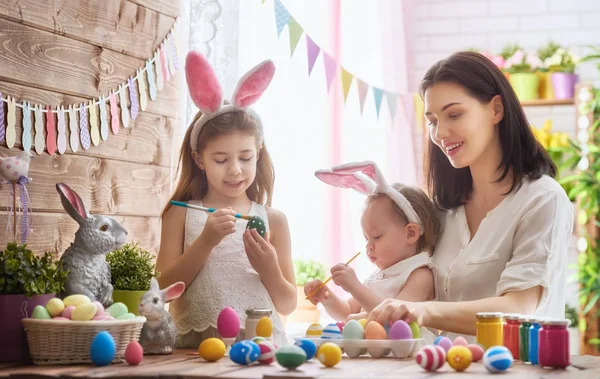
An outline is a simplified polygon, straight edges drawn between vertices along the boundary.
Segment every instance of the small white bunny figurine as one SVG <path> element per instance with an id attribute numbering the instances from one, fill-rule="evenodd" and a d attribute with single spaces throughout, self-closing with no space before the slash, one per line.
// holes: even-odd
<path id="1" fill-rule="evenodd" d="M 181 296 L 186 288 L 184 282 L 177 282 L 160 291 L 158 282 L 154 277 L 151 280 L 151 288 L 142 297 L 138 309 L 140 315 L 146 317 L 140 336 L 140 343 L 142 346 L 145 354 L 171 354 L 177 341 L 177 329 L 170 315 L 164 308 L 165 304 Z"/>

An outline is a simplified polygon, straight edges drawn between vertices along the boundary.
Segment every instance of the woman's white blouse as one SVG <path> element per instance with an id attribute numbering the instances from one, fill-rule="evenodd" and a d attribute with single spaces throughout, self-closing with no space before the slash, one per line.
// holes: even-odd
<path id="1" fill-rule="evenodd" d="M 438 300 L 443 301 L 468 301 L 497 296 L 513 291 L 519 291 L 538 286 L 543 286 L 543 295 L 535 312 L 536 316 L 564 317 L 566 275 L 568 246 L 573 229 L 573 207 L 562 187 L 548 175 L 532 181 L 525 180 L 519 190 L 506 196 L 500 204 L 486 215 L 472 239 L 467 223 L 464 206 L 443 213 L 441 217 L 444 228 L 432 258 L 438 269 Z"/>

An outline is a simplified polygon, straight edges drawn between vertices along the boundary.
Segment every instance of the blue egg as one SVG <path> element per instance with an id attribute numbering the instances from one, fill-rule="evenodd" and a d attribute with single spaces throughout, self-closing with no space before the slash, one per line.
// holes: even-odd
<path id="1" fill-rule="evenodd" d="M 445 337 L 443 336 L 440 336 L 436 337 L 433 343 L 434 345 L 438 345 L 440 341 Z"/>
<path id="2" fill-rule="evenodd" d="M 234 344 L 231 348 L 229 354 L 232 361 L 238 364 L 243 365 L 248 365 L 253 363 L 257 361 L 260 355 L 260 350 L 259 346 L 255 343 L 251 341 L 245 340 Z"/>
<path id="3" fill-rule="evenodd" d="M 342 334 L 339 328 L 339 326 L 334 323 L 327 325 L 323 330 L 321 337 L 321 339 L 342 339 Z"/>
<path id="4" fill-rule="evenodd" d="M 491 372 L 502 372 L 507 370 L 511 365 L 513 361 L 513 357 L 510 351 L 504 346 L 491 346 L 484 354 L 483 359 L 483 363 L 487 370 Z"/>
<path id="5" fill-rule="evenodd" d="M 305 351 L 307 358 L 305 359 L 309 360 L 313 358 L 316 354 L 317 350 L 316 344 L 312 341 L 308 339 L 301 339 L 297 341 L 296 341 L 295 345 L 299 346 L 301 348 Z"/>
<path id="6" fill-rule="evenodd" d="M 101 331 L 94 337 L 91 343 L 90 348 L 90 357 L 93 363 L 97 366 L 104 366 L 110 364 L 114 360 L 116 352 L 116 345 L 112 336 L 109 332 L 105 331 Z"/>

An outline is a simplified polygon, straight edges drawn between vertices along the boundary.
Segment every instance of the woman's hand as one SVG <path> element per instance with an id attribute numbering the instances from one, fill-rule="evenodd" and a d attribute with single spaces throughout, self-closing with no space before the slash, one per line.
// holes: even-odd
<path id="1" fill-rule="evenodd" d="M 254 229 L 246 229 L 243 235 L 243 239 L 246 253 L 248 257 L 249 261 L 252 266 L 262 278 L 266 275 L 270 275 L 279 270 L 279 264 L 276 250 L 273 245 L 269 242 L 269 233 L 267 230 L 266 238 L 262 238 L 258 232 Z"/>
<path id="2" fill-rule="evenodd" d="M 425 314 L 425 310 L 421 303 L 416 303 L 393 299 L 386 299 L 371 311 L 368 321 L 376 321 L 383 325 L 392 324 L 398 320 L 403 320 L 407 322 L 416 321 L 418 325 L 423 325 L 423 319 Z"/>

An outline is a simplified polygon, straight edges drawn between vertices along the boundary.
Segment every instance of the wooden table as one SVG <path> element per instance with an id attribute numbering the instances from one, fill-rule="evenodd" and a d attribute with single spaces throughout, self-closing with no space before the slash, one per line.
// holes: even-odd
<path id="1" fill-rule="evenodd" d="M 360 358 L 350 359 L 346 357 L 335 368 L 326 368 L 319 362 L 314 359 L 304 364 L 296 371 L 285 370 L 275 362 L 269 366 L 254 365 L 249 367 L 239 366 L 226 357 L 218 362 L 212 363 L 205 362 L 197 356 L 189 355 L 190 350 L 178 350 L 171 355 L 165 356 L 145 356 L 143 362 L 138 366 L 130 366 L 125 363 L 99 367 L 88 365 L 57 366 L 39 365 L 41 366 L 0 364 L 0 377 L 57 378 L 89 378 L 108 377 L 131 378 L 228 378 L 232 379 L 255 378 L 275 379 L 300 377 L 305 378 L 355 378 L 359 379 L 374 378 L 426 378 L 431 376 L 440 377 L 470 378 L 499 376 L 488 373 L 481 363 L 474 363 L 463 373 L 454 372 L 447 364 L 435 375 L 427 373 L 417 365 L 413 359 L 400 360 L 392 358 L 373 359 L 369 358 Z M 557 378 L 600 379 L 600 357 L 584 356 L 572 356 L 572 366 L 564 370 L 548 370 L 517 362 L 505 373 L 501 375 L 501 379 L 512 378 Z"/>

